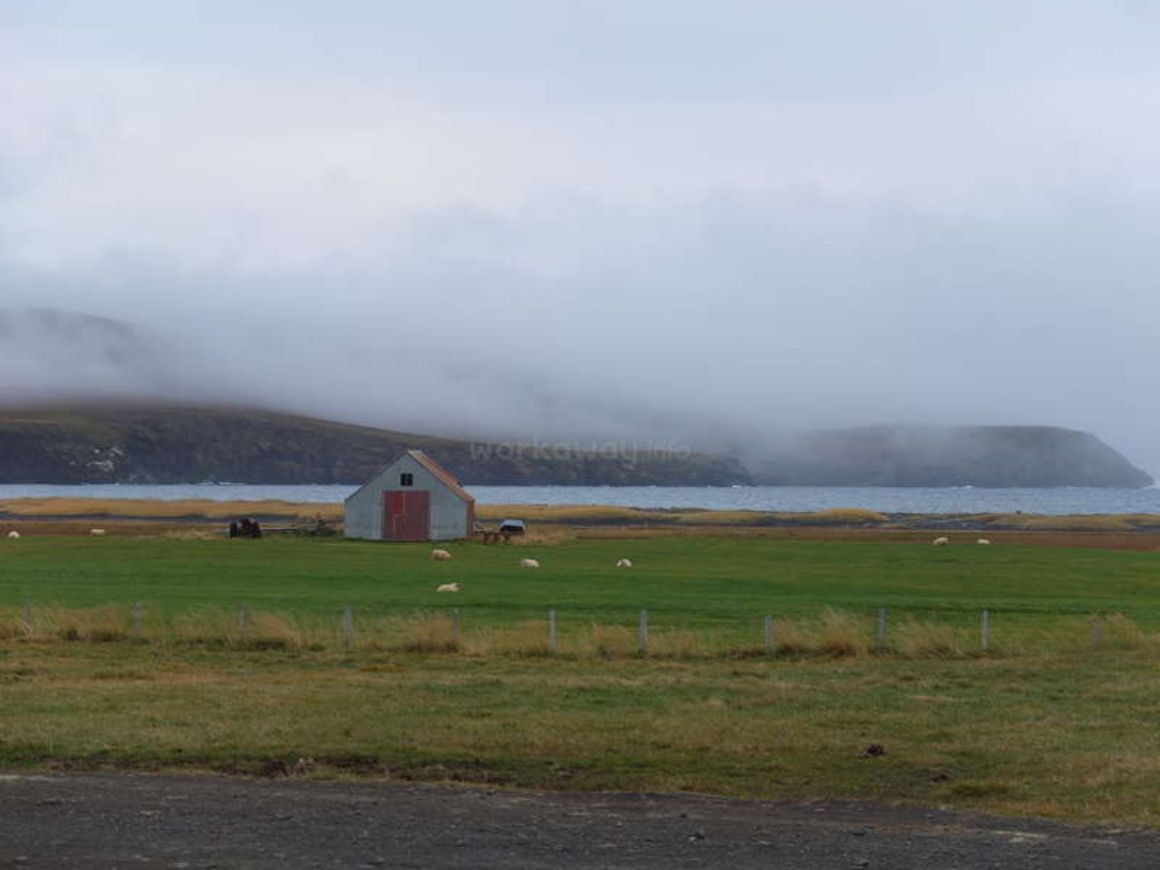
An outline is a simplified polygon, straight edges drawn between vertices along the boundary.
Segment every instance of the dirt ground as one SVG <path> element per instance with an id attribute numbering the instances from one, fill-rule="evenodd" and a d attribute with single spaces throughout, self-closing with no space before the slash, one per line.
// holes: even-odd
<path id="1" fill-rule="evenodd" d="M 206 776 L 100 774 L 52 776 L 0 774 L 0 868 L 462 868 L 481 867 L 528 868 L 874 868 L 938 870 L 957 868 L 1110 868 L 1152 870 L 1160 865 L 1160 833 L 1073 827 L 1057 823 L 857 803 L 789 803 L 639 794 L 546 794 L 392 783 L 259 780 Z"/>

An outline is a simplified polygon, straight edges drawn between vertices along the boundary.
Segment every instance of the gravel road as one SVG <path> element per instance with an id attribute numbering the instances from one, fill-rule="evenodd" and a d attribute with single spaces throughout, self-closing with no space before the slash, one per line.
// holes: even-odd
<path id="1" fill-rule="evenodd" d="M 207 776 L 97 774 L 60 776 L 0 775 L 0 868 L 360 868 L 559 868 L 863 868 L 945 870 L 952 868 L 1114 868 L 1129 870 L 1160 867 L 1160 833 L 1076 827 L 1047 822 L 858 803 L 790 803 L 642 794 L 546 794 L 393 783 L 257 780 Z"/>

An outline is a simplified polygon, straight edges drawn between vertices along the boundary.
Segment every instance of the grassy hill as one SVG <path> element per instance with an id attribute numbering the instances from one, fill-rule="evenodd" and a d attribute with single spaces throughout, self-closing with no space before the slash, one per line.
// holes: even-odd
<path id="1" fill-rule="evenodd" d="M 876 427 L 817 431 L 777 439 L 756 450 L 748 468 L 732 458 L 676 451 L 635 451 L 630 443 L 618 449 L 498 445 L 384 430 L 262 410 L 125 404 L 88 407 L 67 406 L 0 411 L 0 483 L 178 483 L 197 482 L 358 484 L 369 478 L 377 469 L 406 448 L 422 448 L 464 482 L 473 484 L 644 485 L 723 485 L 740 484 L 866 486 L 1146 486 L 1153 480 L 1092 434 L 1054 427 L 1002 426 L 942 428 Z"/>

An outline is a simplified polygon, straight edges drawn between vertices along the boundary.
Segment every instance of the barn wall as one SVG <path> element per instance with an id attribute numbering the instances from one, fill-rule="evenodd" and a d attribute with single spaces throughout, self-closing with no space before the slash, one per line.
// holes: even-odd
<path id="1" fill-rule="evenodd" d="M 399 474 L 410 473 L 414 476 L 412 489 L 429 491 L 431 501 L 430 532 L 432 540 L 459 539 L 469 537 L 469 505 L 457 496 L 413 457 L 404 455 L 385 469 L 360 490 L 347 499 L 345 506 L 345 537 L 382 540 L 383 504 L 383 492 L 399 488 Z"/>

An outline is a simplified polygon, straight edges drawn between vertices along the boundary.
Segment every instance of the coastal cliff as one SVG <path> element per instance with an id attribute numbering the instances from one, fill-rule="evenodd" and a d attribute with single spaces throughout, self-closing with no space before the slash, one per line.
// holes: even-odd
<path id="1" fill-rule="evenodd" d="M 880 426 L 813 431 L 773 440 L 751 464 L 756 481 L 771 485 L 1047 487 L 1068 486 L 1119 487 L 1150 486 L 1152 478 L 1094 435 L 1085 432 L 1050 426 L 894 427 Z"/>

